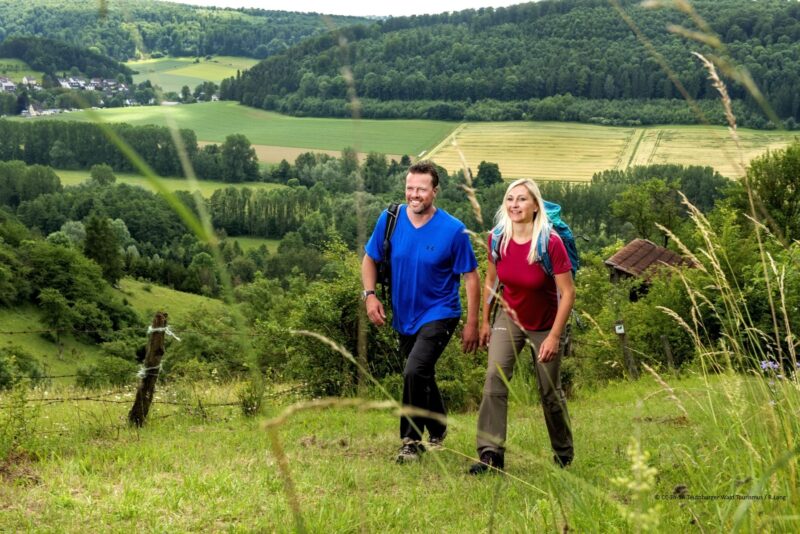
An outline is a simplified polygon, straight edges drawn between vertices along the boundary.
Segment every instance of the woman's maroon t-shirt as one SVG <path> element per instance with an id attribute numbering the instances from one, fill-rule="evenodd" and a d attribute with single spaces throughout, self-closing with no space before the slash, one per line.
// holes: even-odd
<path id="1" fill-rule="evenodd" d="M 554 323 L 558 306 L 557 290 L 554 278 L 547 275 L 540 263 L 528 264 L 527 257 L 531 244 L 530 240 L 522 245 L 510 240 L 507 249 L 496 266 L 499 281 L 504 285 L 503 298 L 512 310 L 516 311 L 517 319 L 526 330 L 539 331 L 551 329 Z M 548 245 L 548 250 L 554 274 L 571 272 L 571 263 L 561 238 L 552 231 Z M 491 235 L 488 243 L 491 250 Z M 490 253 L 488 261 L 493 261 Z"/>

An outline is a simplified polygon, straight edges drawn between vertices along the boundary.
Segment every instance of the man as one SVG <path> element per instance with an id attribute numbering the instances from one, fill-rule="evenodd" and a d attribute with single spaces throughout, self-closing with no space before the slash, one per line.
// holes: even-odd
<path id="1" fill-rule="evenodd" d="M 406 179 L 406 204 L 399 206 L 396 226 L 391 238 L 390 264 L 391 268 L 392 326 L 399 334 L 401 355 L 406 359 L 402 404 L 439 415 L 435 417 L 415 415 L 401 417 L 400 426 L 401 448 L 397 458 L 398 463 L 416 461 L 424 450 L 421 442 L 424 431 L 428 429 L 430 446 L 440 447 L 446 435 L 445 408 L 435 380 L 435 364 L 449 341 L 461 316 L 459 292 L 460 277 L 464 275 L 467 297 L 467 320 L 462 335 L 463 351 L 475 351 L 478 343 L 478 310 L 480 298 L 480 283 L 475 256 L 464 223 L 433 205 L 438 191 L 439 178 L 435 166 L 429 162 L 420 162 L 410 166 Z M 378 326 L 385 325 L 385 310 L 376 293 L 377 263 L 383 261 L 383 243 L 387 221 L 387 211 L 383 211 L 367 244 L 362 264 L 363 297 L 370 322 Z"/>

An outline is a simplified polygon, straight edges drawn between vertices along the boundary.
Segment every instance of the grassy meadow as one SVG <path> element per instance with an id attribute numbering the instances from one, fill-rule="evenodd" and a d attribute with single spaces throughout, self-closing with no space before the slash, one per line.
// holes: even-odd
<path id="1" fill-rule="evenodd" d="M 768 149 L 784 148 L 795 136 L 790 132 L 761 131 L 738 129 L 742 151 L 738 150 L 726 128 L 713 126 L 660 126 L 631 128 L 556 122 L 488 122 L 464 124 L 446 138 L 430 152 L 429 157 L 452 172 L 462 167 L 460 151 L 474 172 L 481 161 L 497 162 L 504 177 L 508 179 L 527 177 L 543 180 L 589 181 L 594 172 L 607 169 L 624 169 L 630 166 L 667 163 L 690 165 L 712 166 L 723 175 L 730 177 L 741 176 L 745 164 Z"/>
<path id="2" fill-rule="evenodd" d="M 271 189 L 285 186 L 278 184 L 259 182 L 231 184 L 219 181 L 197 180 L 196 187 L 192 187 L 186 179 L 174 177 L 161 178 L 162 184 L 172 191 L 192 191 L 199 190 L 202 195 L 207 198 L 211 197 L 216 190 L 231 187 L 239 189 L 246 187 L 253 189 Z M 55 170 L 63 185 L 78 185 L 90 179 L 89 171 L 77 170 Z M 138 186 L 155 191 L 155 189 L 147 178 L 134 173 L 115 173 L 118 183 L 124 183 Z"/>
<path id="3" fill-rule="evenodd" d="M 0 77 L 6 77 L 17 83 L 21 82 L 23 77 L 32 77 L 41 82 L 43 74 L 42 72 L 33 70 L 25 61 L 14 58 L 0 58 Z"/>
<path id="4" fill-rule="evenodd" d="M 195 130 L 198 141 L 222 143 L 227 135 L 235 133 L 244 134 L 259 152 L 261 146 L 272 148 L 271 152 L 263 150 L 259 155 L 272 158 L 260 160 L 267 162 L 278 162 L 285 157 L 293 161 L 299 148 L 305 151 L 317 149 L 338 152 L 347 147 L 352 147 L 361 152 L 374 151 L 392 155 L 397 159 L 404 154 L 414 156 L 436 144 L 456 127 L 456 123 L 422 120 L 360 120 L 292 117 L 248 107 L 230 101 L 171 106 L 147 106 L 105 109 L 96 112 L 105 122 L 123 122 L 136 125 L 148 124 L 167 125 L 169 121 L 179 127 Z M 84 112 L 76 112 L 54 117 L 60 120 L 93 120 Z M 291 148 L 285 156 L 280 148 Z"/>
<path id="5" fill-rule="evenodd" d="M 0 308 L 0 347 L 16 346 L 37 357 L 44 364 L 46 373 L 50 375 L 72 375 L 78 366 L 95 362 L 103 355 L 100 345 L 85 343 L 69 334 L 61 335 L 61 348 L 44 332 L 47 328 L 41 321 L 40 311 L 35 306 L 20 306 L 12 308 Z M 222 310 L 225 305 L 220 301 L 194 294 L 186 293 L 124 277 L 119 284 L 120 296 L 126 299 L 145 323 L 149 324 L 156 311 L 168 311 L 171 324 L 180 325 L 193 312 L 202 306 L 213 313 Z M 68 377 L 56 383 L 72 383 L 75 379 Z M 143 331 L 142 340 L 146 337 Z"/>
<path id="6" fill-rule="evenodd" d="M 218 84 L 224 79 L 236 75 L 237 70 L 242 71 L 254 65 L 259 61 L 251 58 L 228 56 L 214 56 L 209 60 L 202 58 L 195 64 L 195 58 L 171 57 L 131 61 L 124 64 L 138 73 L 133 76 L 134 83 L 140 83 L 149 79 L 153 84 L 161 87 L 163 91 L 169 91 L 180 92 L 183 86 L 187 86 L 193 91 L 195 87 L 205 81 L 211 81 Z"/>
<path id="7" fill-rule="evenodd" d="M 246 251 L 259 248 L 262 244 L 267 246 L 270 253 L 276 253 L 280 241 L 276 239 L 272 239 L 247 236 L 236 236 L 234 237 L 229 237 L 229 240 L 237 241 L 242 250 Z"/>
<path id="8" fill-rule="evenodd" d="M 564 471 L 553 466 L 541 410 L 522 391 L 536 386 L 517 381 L 511 401 L 506 475 L 471 476 L 465 473 L 474 456 L 475 413 L 453 414 L 445 450 L 427 452 L 418 465 L 395 465 L 397 419 L 388 409 L 367 410 L 339 405 L 326 410 L 299 410 L 276 427 L 304 528 L 309 532 L 402 532 L 415 531 L 470 532 L 720 532 L 739 526 L 744 532 L 793 532 L 798 526 L 797 462 L 781 458 L 791 431 L 800 430 L 791 409 L 799 407 L 797 390 L 790 384 L 770 385 L 756 377 L 690 375 L 670 383 L 676 397 L 649 376 L 634 383 L 616 383 L 595 391 L 582 391 L 570 404 L 576 444 L 576 462 Z M 171 384 L 159 386 L 148 423 L 142 431 L 129 428 L 124 421 L 134 394 L 133 387 L 105 392 L 104 402 L 46 403 L 47 399 L 75 396 L 74 390 L 38 389 L 31 393 L 28 428 L 34 428 L 35 453 L 20 454 L 0 466 L 0 530 L 37 532 L 138 531 L 181 532 L 193 531 L 288 532 L 296 529 L 276 454 L 264 425 L 293 401 L 283 395 L 273 396 L 261 417 L 246 419 L 235 405 L 242 384 Z M 689 499 L 671 500 L 682 493 Z M 750 501 L 735 496 L 758 496 Z"/>

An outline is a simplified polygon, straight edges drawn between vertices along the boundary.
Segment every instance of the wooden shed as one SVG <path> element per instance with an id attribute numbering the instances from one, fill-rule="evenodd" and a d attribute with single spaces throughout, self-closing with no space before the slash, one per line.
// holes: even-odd
<path id="1" fill-rule="evenodd" d="M 609 258 L 604 261 L 610 271 L 611 282 L 616 282 L 624 278 L 639 277 L 647 281 L 656 271 L 659 266 L 693 266 L 693 262 L 684 258 L 675 252 L 657 245 L 649 240 L 637 238 L 626 245 Z"/>

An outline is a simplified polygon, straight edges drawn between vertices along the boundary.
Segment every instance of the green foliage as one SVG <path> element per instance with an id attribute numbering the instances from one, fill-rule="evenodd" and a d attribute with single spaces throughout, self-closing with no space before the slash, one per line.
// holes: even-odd
<path id="1" fill-rule="evenodd" d="M 612 5 L 594 0 L 550 0 L 491 10 L 473 10 L 384 20 L 370 26 L 355 26 L 315 37 L 268 58 L 245 73 L 221 83 L 221 95 L 248 105 L 304 116 L 351 116 L 353 112 L 341 67 L 354 64 L 353 75 L 359 94 L 359 112 L 362 117 L 411 117 L 451 120 L 576 120 L 606 124 L 696 123 L 699 119 L 683 103 L 665 71 L 639 42 Z M 697 2 L 700 14 L 725 38 L 735 39 L 727 50 L 748 69 L 782 118 L 797 121 L 799 111 L 793 87 L 798 59 L 790 47 L 800 26 L 800 14 L 788 3 L 752 3 L 743 8 L 739 0 L 722 0 L 714 2 Z M 664 58 L 686 90 L 716 124 L 725 124 L 717 94 L 696 62 L 686 60 L 686 45 L 663 29 L 670 24 L 696 27 L 688 14 L 677 9 L 652 9 L 626 2 L 625 12 Z M 732 84 L 727 88 L 736 102 L 739 126 L 767 127 L 742 85 Z M 340 38 L 348 42 L 346 54 L 340 53 Z M 711 47 L 699 46 L 700 52 L 709 53 Z M 745 19 L 748 32 L 740 31 Z M 568 101 L 578 102 L 579 112 Z"/>
<path id="2" fill-rule="evenodd" d="M 159 4 L 138 0 L 127 1 L 124 5 L 111 2 L 84 2 L 80 0 L 41 0 L 33 4 L 18 0 L 9 0 L 0 4 L 0 26 L 20 34 L 60 39 L 81 47 L 93 47 L 105 54 L 120 61 L 148 53 L 155 58 L 165 54 L 196 57 L 217 54 L 260 58 L 282 50 L 303 38 L 334 27 L 364 21 L 360 18 L 328 15 L 325 20 L 315 13 L 292 13 L 254 9 L 214 9 L 176 4 Z M 94 58 L 94 52 L 85 52 L 87 58 Z M 56 68 L 68 70 L 71 64 Z M 60 48 L 74 49 L 61 44 Z M 80 63 L 73 63 L 83 70 Z M 47 51 L 54 55 L 58 51 Z"/>
<path id="3" fill-rule="evenodd" d="M 239 335 L 234 317 L 225 311 L 217 310 L 212 311 L 202 305 L 195 309 L 191 310 L 181 322 L 181 342 L 169 341 L 164 359 L 164 377 L 169 378 L 196 373 L 208 373 L 203 377 L 207 379 L 215 376 L 221 380 L 229 380 L 244 375 L 251 367 L 252 362 L 248 361 L 250 350 L 246 345 L 250 342 L 247 337 Z"/>
<path id="4" fill-rule="evenodd" d="M 70 307 L 68 302 L 58 290 L 53 288 L 45 288 L 40 291 L 38 298 L 40 307 L 42 311 L 43 321 L 46 326 L 55 332 L 57 340 L 63 331 L 71 330 L 75 318 L 73 311 Z"/>
<path id="5" fill-rule="evenodd" d="M 248 181 L 256 181 L 259 179 L 258 160 L 254 149 L 247 138 L 241 134 L 232 134 L 227 137 L 221 148 L 222 181 L 233 183 Z"/>
<path id="6" fill-rule="evenodd" d="M 0 119 L 0 160 L 21 160 L 28 164 L 52 165 L 57 167 L 87 169 L 97 164 L 105 164 L 118 171 L 134 171 L 134 165 L 105 134 L 97 124 L 72 121 L 48 120 L 22 122 Z M 176 145 L 168 128 L 150 125 L 136 126 L 125 124 L 114 124 L 109 127 L 136 151 L 141 158 L 151 166 L 156 173 L 167 176 L 184 176 Z M 183 129 L 179 131 L 188 156 L 191 160 L 197 152 L 197 139 L 193 131 Z"/>
<path id="7" fill-rule="evenodd" d="M 53 40 L 34 37 L 12 37 L 0 43 L 0 57 L 7 57 L 21 59 L 37 70 L 53 75 L 75 68 L 75 75 L 83 74 L 88 77 L 115 78 L 119 75 L 123 75 L 123 80 L 130 84 L 132 71 L 123 65 L 97 52 Z"/>
<path id="8" fill-rule="evenodd" d="M 800 189 L 797 178 L 800 173 L 800 142 L 796 141 L 784 150 L 771 151 L 751 162 L 743 183 L 750 187 L 756 200 L 756 217 L 765 222 L 769 228 L 787 242 L 800 238 Z M 747 207 L 746 212 L 750 214 L 751 210 Z"/>
<path id="9" fill-rule="evenodd" d="M 13 453 L 35 451 L 37 439 L 36 426 L 39 415 L 40 409 L 29 404 L 27 398 L 30 387 L 28 379 L 17 379 L 12 383 L 11 394 L 6 397 L 7 405 L 0 412 L 0 461 L 5 463 Z M 4 360 L 0 355 L 0 376 L 2 376 Z"/>
<path id="10" fill-rule="evenodd" d="M 87 365 L 79 366 L 76 372 L 76 386 L 88 389 L 95 389 L 110 386 L 120 387 L 132 384 L 136 382 L 137 365 L 131 361 L 116 357 L 110 356 L 101 358 L 97 363 Z"/>
<path id="11" fill-rule="evenodd" d="M 4 162 L 0 161 L 0 204 L 15 208 L 22 202 L 34 199 L 42 195 L 50 193 L 59 193 L 63 190 L 58 176 L 49 168 L 38 165 L 26 166 L 22 161 L 12 161 Z"/>
<path id="12" fill-rule="evenodd" d="M 90 169 L 91 182 L 92 182 L 100 186 L 104 186 L 112 184 L 116 181 L 116 177 L 113 172 L 113 170 L 108 164 L 95 164 Z"/>
<path id="13" fill-rule="evenodd" d="M 44 375 L 41 365 L 37 359 L 27 351 L 16 345 L 9 345 L 0 348 L 0 390 L 10 389 L 24 380 L 35 383 L 42 380 Z"/>
<path id="14" fill-rule="evenodd" d="M 101 266 L 104 278 L 111 284 L 116 284 L 123 274 L 123 258 L 120 252 L 121 243 L 118 239 L 110 220 L 97 214 L 92 214 L 86 221 L 86 238 L 84 244 L 84 252 L 87 257 L 92 259 Z"/>
<path id="15" fill-rule="evenodd" d="M 502 183 L 502 176 L 500 172 L 498 164 L 484 161 L 481 161 L 478 168 L 478 172 L 473 184 L 475 188 L 480 187 L 485 188 L 490 187 L 495 184 Z"/>

